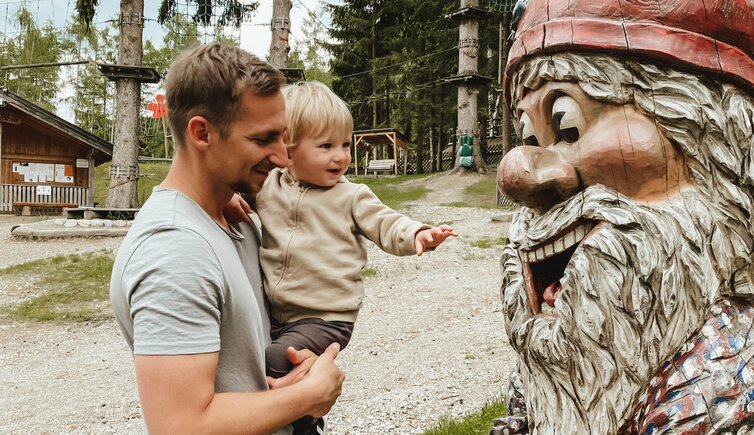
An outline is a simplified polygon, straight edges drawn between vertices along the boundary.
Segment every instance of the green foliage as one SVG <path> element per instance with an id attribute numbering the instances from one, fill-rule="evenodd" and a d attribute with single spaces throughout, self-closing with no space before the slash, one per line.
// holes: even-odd
<path id="1" fill-rule="evenodd" d="M 234 0 L 194 0 L 196 8 L 192 16 L 192 20 L 199 25 L 206 26 L 214 25 L 219 27 L 230 26 L 239 28 L 244 18 L 250 16 L 257 10 L 259 3 Z M 163 24 L 179 16 L 183 12 L 177 8 L 178 4 L 175 0 L 162 0 L 158 13 L 158 23 Z"/>
<path id="2" fill-rule="evenodd" d="M 423 178 L 427 176 L 426 174 L 416 174 L 416 175 L 372 177 L 362 176 L 349 178 L 353 183 L 367 184 L 379 199 L 385 204 L 394 209 L 397 209 L 409 202 L 423 198 L 429 190 L 423 186 L 407 185 L 403 185 L 404 182 Z"/>
<path id="3" fill-rule="evenodd" d="M 40 295 L 16 306 L 4 307 L 3 311 L 19 320 L 44 321 L 88 321 L 110 317 L 104 309 L 109 298 L 109 283 L 114 259 L 109 253 L 92 254 L 59 256 L 23 264 L 0 270 L 0 276 L 17 277 L 23 274 L 24 278 L 32 281 L 40 290 Z"/>
<path id="4" fill-rule="evenodd" d="M 14 37 L 3 35 L 4 44 L 0 44 L 0 65 L 23 65 L 60 62 L 64 47 L 50 21 L 40 27 L 35 21 L 27 3 L 21 3 L 16 12 L 15 23 L 20 32 Z M 54 113 L 56 105 L 56 94 L 59 88 L 59 67 L 41 67 L 5 70 L 0 73 L 0 88 L 5 88 L 29 100 Z"/>
<path id="5" fill-rule="evenodd" d="M 82 128 L 106 140 L 111 140 L 112 121 L 115 111 L 115 90 L 102 75 L 94 63 L 74 67 L 76 74 L 73 78 L 74 94 L 67 99 L 73 110 L 76 124 Z M 100 30 L 89 28 L 83 23 L 76 21 L 68 25 L 66 40 L 71 55 L 94 59 L 100 62 L 109 63 L 116 63 L 118 44 L 118 31 L 117 26 L 114 22 Z"/>
<path id="6" fill-rule="evenodd" d="M 448 132 L 455 130 L 457 114 L 457 92 L 455 87 L 442 86 L 442 79 L 458 74 L 458 23 L 444 17 L 458 8 L 458 3 L 436 0 L 347 0 L 326 6 L 332 16 L 331 36 L 337 42 L 326 45 L 333 57 L 331 63 L 334 76 L 333 90 L 351 105 L 356 129 L 388 127 L 396 128 L 408 137 L 420 160 L 434 158 L 430 167 L 437 169 L 441 151 L 450 139 Z M 479 74 L 495 77 L 497 73 L 498 20 L 480 21 Z M 480 122 L 484 123 L 488 117 L 489 88 L 481 87 L 479 103 Z"/>
<path id="7" fill-rule="evenodd" d="M 324 37 L 326 30 L 315 14 L 309 12 L 300 30 L 303 35 L 303 42 L 289 54 L 288 66 L 292 68 L 303 68 L 307 81 L 319 81 L 331 87 L 333 77 L 326 56 L 322 55 L 325 49 Z"/>
<path id="8" fill-rule="evenodd" d="M 459 420 L 453 420 L 449 418 L 442 418 L 437 426 L 423 433 L 423 435 L 484 435 L 489 434 L 493 422 L 496 418 L 507 415 L 507 408 L 504 398 L 498 398 L 488 403 L 478 412 L 467 416 Z"/>
<path id="9" fill-rule="evenodd" d="M 463 200 L 444 204 L 445 206 L 458 207 L 471 207 L 491 209 L 498 208 L 496 192 L 497 192 L 497 182 L 495 178 L 495 174 L 489 174 L 483 179 L 475 183 L 470 185 L 465 188 L 461 199 Z"/>
<path id="10" fill-rule="evenodd" d="M 170 165 L 167 163 L 139 163 L 139 169 L 140 177 L 138 181 L 138 200 L 139 204 L 143 204 L 151 194 L 154 187 L 161 183 L 167 175 Z M 106 200 L 109 183 L 109 173 L 110 163 L 105 163 L 95 168 L 94 187 L 94 202 L 104 206 Z"/>

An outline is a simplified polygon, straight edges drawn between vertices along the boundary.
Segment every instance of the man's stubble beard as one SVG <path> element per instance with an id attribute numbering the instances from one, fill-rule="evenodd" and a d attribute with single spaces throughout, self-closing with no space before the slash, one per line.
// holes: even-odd
<path id="1" fill-rule="evenodd" d="M 507 333 L 520 358 L 520 372 L 526 394 L 528 413 L 536 433 L 616 433 L 633 412 L 638 395 L 662 362 L 680 348 L 701 325 L 710 294 L 718 288 L 720 279 L 715 275 L 712 261 L 704 247 L 709 233 L 709 217 L 693 215 L 691 210 L 704 210 L 702 197 L 695 189 L 685 192 L 669 204 L 652 209 L 640 206 L 601 187 L 591 187 L 543 216 L 534 217 L 524 209 L 511 226 L 511 244 L 505 248 L 501 261 L 503 269 L 503 306 Z M 555 317 L 532 316 L 524 284 L 522 265 L 515 248 L 529 246 L 551 236 L 552 229 L 562 228 L 580 218 L 601 222 L 574 253 L 561 281 L 562 289 L 555 304 Z"/>

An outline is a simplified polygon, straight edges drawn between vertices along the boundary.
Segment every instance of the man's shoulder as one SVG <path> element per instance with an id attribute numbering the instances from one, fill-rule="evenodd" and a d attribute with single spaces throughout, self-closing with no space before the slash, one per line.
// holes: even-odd
<path id="1" fill-rule="evenodd" d="M 200 253 L 208 253 L 212 251 L 209 237 L 217 231 L 216 224 L 205 214 L 201 208 L 188 198 L 178 192 L 164 189 L 155 191 L 140 210 L 138 215 L 119 250 L 118 257 L 130 256 L 137 251 L 142 255 L 154 258 L 158 261 L 162 256 L 196 255 Z"/>

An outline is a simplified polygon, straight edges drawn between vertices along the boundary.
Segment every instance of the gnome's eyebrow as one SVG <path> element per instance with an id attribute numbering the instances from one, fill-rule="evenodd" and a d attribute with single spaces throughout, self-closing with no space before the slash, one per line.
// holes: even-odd
<path id="1" fill-rule="evenodd" d="M 527 107 L 530 111 L 533 110 L 537 112 L 546 114 L 549 119 L 552 102 L 559 97 L 568 94 L 558 87 L 551 87 L 544 96 L 536 100 L 533 105 Z M 516 116 L 518 119 L 525 110 L 520 107 L 520 102 L 526 98 L 522 98 L 516 108 Z M 535 92 L 539 89 L 531 91 L 531 92 Z"/>

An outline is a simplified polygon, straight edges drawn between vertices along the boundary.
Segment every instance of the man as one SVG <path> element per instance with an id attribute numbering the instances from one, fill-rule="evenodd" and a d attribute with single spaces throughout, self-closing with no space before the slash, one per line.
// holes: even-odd
<path id="1" fill-rule="evenodd" d="M 144 205 L 118 252 L 112 275 L 111 298 L 117 320 L 133 353 L 140 400 L 149 433 L 289 433 L 291 421 L 306 415 L 323 416 L 340 394 L 343 375 L 333 361 L 339 350 L 335 344 L 315 361 L 309 352 L 288 350 L 291 362 L 299 365 L 295 373 L 272 384 L 271 390 L 264 375 L 264 350 L 269 341 L 269 326 L 257 256 L 259 242 L 256 229 L 247 224 L 229 224 L 222 211 L 236 191 L 251 195 L 260 190 L 269 170 L 287 163 L 287 154 L 282 138 L 286 125 L 284 102 L 280 89 L 285 80 L 278 70 L 241 49 L 214 44 L 196 47 L 180 56 L 171 66 L 166 82 L 169 121 L 176 140 L 177 153 L 167 177 Z"/>
<path id="2" fill-rule="evenodd" d="M 712 433 L 723 430 L 741 433 L 754 428 L 754 349 L 752 338 L 754 271 L 752 267 L 754 195 L 754 6 L 745 0 L 650 2 L 639 1 L 533 0 L 519 3 L 520 13 L 505 78 L 506 90 L 517 117 L 524 146 L 512 150 L 502 161 L 497 174 L 501 191 L 524 206 L 510 227 L 510 243 L 502 255 L 503 279 L 502 297 L 509 340 L 520 356 L 512 384 L 512 417 L 499 421 L 498 431 L 543 433 Z"/>

